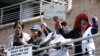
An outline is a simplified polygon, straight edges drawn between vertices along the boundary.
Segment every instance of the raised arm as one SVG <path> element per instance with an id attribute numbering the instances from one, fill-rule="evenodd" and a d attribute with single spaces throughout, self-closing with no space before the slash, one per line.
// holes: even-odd
<path id="1" fill-rule="evenodd" d="M 47 23 L 43 23 L 41 26 L 41 28 L 42 28 L 45 35 L 46 36 L 53 31 L 45 24 Z"/>
<path id="2" fill-rule="evenodd" d="M 92 30 L 91 28 L 92 34 L 96 34 L 98 31 L 98 23 L 97 18 L 98 17 L 94 16 L 92 18 L 92 28 L 93 26 Z"/>

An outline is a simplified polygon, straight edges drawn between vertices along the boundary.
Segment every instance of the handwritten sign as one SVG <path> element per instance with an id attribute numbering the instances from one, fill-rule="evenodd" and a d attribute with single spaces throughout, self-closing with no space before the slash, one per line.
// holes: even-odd
<path id="1" fill-rule="evenodd" d="M 53 4 L 49 5 L 51 4 L 47 5 L 48 6 L 44 7 L 44 18 L 47 19 L 51 19 L 55 16 L 58 16 L 59 19 L 66 19 L 66 6 L 65 5 L 55 4 Z"/>
<path id="2" fill-rule="evenodd" d="M 7 56 L 32 56 L 32 45 L 27 45 L 23 46 L 19 46 L 14 48 L 9 48 L 7 52 Z"/>

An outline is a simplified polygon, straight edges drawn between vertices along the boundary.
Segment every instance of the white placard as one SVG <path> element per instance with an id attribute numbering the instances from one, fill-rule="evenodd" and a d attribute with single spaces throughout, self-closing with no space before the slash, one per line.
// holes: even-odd
<path id="1" fill-rule="evenodd" d="M 7 52 L 7 56 L 32 56 L 32 45 L 27 45 L 23 46 L 19 46 L 14 48 L 9 48 Z"/>
<path id="2" fill-rule="evenodd" d="M 65 19 L 66 17 L 66 6 L 65 5 L 57 4 L 50 4 L 45 7 L 44 8 L 44 18 L 47 19 L 51 19 L 55 16 L 58 16 L 59 19 Z"/>

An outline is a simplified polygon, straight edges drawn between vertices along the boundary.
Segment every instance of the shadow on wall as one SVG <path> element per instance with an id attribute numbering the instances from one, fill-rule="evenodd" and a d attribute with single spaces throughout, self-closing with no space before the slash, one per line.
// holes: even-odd
<path id="1" fill-rule="evenodd" d="M 96 0 L 96 3 L 100 3 L 100 0 Z"/>

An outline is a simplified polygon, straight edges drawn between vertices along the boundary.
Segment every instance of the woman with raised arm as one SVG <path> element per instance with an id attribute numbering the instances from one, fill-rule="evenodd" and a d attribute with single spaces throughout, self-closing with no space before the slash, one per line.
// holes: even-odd
<path id="1" fill-rule="evenodd" d="M 79 14 L 76 18 L 74 24 L 73 30 L 70 31 L 69 33 L 65 34 L 62 33 L 63 31 L 62 28 L 59 29 L 61 35 L 62 34 L 64 36 L 64 38 L 72 38 L 72 39 L 77 39 L 82 37 L 90 36 L 97 33 L 98 32 L 98 25 L 96 20 L 96 18 L 92 18 L 92 22 L 94 23 L 91 26 L 89 22 L 88 16 L 85 14 L 84 13 Z M 75 56 L 82 56 L 82 55 L 85 55 L 88 54 L 89 56 L 94 55 L 95 45 L 94 44 L 93 38 L 90 39 L 88 40 L 78 41 L 78 42 L 76 42 L 74 44 L 75 45 L 75 53 L 76 55 Z M 84 42 L 89 44 L 87 44 L 88 46 L 87 46 L 83 44 Z M 92 44 L 92 46 L 90 44 Z M 92 51 L 90 51 L 91 49 Z M 81 53 L 82 51 L 83 53 Z M 76 46 L 76 45 L 78 45 Z M 87 51 L 89 51 L 87 52 Z M 92 41 L 92 42 L 91 41 Z M 91 43 L 90 42 L 91 42 Z M 89 52 L 90 51 L 90 52 Z"/>

